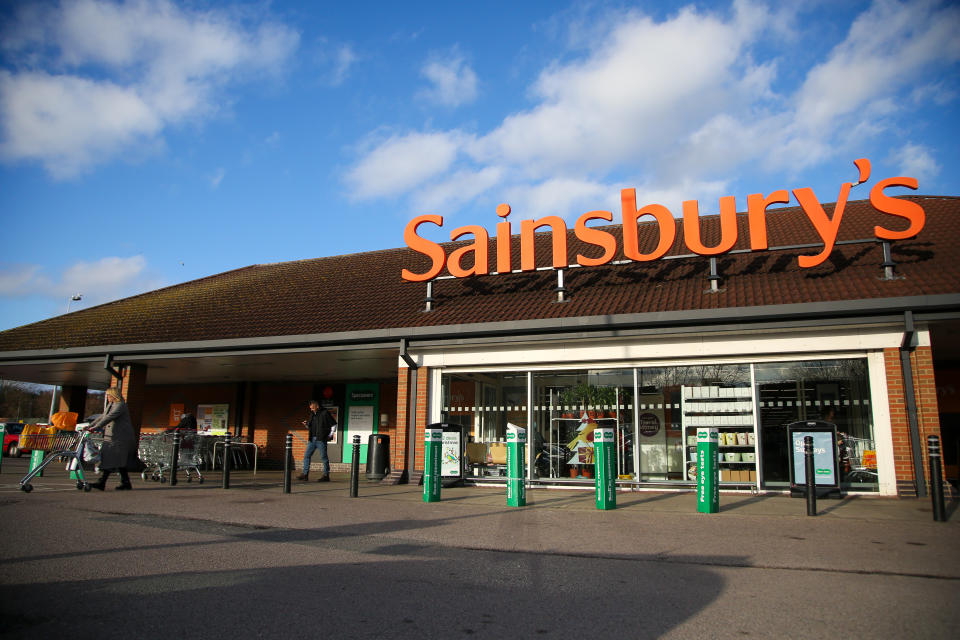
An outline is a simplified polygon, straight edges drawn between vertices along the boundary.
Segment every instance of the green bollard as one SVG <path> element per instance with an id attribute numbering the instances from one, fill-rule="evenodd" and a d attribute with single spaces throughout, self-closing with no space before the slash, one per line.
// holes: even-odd
<path id="1" fill-rule="evenodd" d="M 719 470 L 718 447 L 718 430 L 714 428 L 699 428 L 697 432 L 697 476 L 698 480 L 697 495 L 697 511 L 703 513 L 717 513 L 719 509 Z"/>
<path id="2" fill-rule="evenodd" d="M 29 470 L 31 472 L 41 464 L 45 456 L 45 452 L 35 449 L 31 451 L 30 463 Z M 42 470 L 34 477 L 43 477 L 43 472 Z"/>
<path id="3" fill-rule="evenodd" d="M 424 484 L 423 501 L 428 503 L 441 501 L 441 481 L 440 477 L 443 430 L 426 428 L 425 433 L 425 444 L 424 473 L 423 480 Z"/>
<path id="4" fill-rule="evenodd" d="M 513 507 L 521 507 L 526 505 L 525 478 L 525 455 L 526 429 L 509 423 L 507 427 L 507 505 Z"/>
<path id="5" fill-rule="evenodd" d="M 611 427 L 598 427 L 593 432 L 594 440 L 595 484 L 596 508 L 602 510 L 611 510 L 616 508 L 615 429 Z"/>

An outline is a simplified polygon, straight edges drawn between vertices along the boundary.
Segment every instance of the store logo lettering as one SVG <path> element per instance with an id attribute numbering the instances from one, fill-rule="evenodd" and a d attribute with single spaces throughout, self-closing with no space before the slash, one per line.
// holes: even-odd
<path id="1" fill-rule="evenodd" d="M 443 227 L 443 216 L 426 213 L 411 220 L 405 228 L 404 239 L 409 248 L 430 258 L 431 266 L 426 272 L 416 273 L 404 268 L 401 273 L 403 280 L 415 282 L 428 281 L 438 276 L 445 267 L 452 276 L 457 278 L 490 274 L 488 254 L 489 236 L 485 227 L 477 225 L 461 226 L 450 232 L 451 242 L 472 234 L 474 241 L 447 254 L 442 246 L 418 235 L 418 228 L 426 222 Z M 660 203 L 637 206 L 635 189 L 622 189 L 621 194 L 623 241 L 622 249 L 626 258 L 639 262 L 648 262 L 663 258 L 672 247 L 676 238 L 677 224 L 672 212 Z M 841 186 L 832 217 L 827 214 L 811 188 L 795 188 L 792 193 L 825 245 L 817 255 L 798 255 L 799 267 L 808 268 L 822 264 L 832 253 L 851 188 L 868 181 L 871 170 L 870 160 L 864 158 L 853 161 L 859 172 L 858 183 L 845 182 Z M 886 195 L 884 190 L 894 187 L 918 188 L 918 180 L 910 177 L 892 177 L 879 181 L 870 191 L 869 200 L 875 211 L 905 219 L 910 225 L 899 232 L 878 225 L 874 227 L 874 237 L 884 240 L 902 240 L 916 236 L 925 225 L 925 212 L 919 204 Z M 736 205 L 734 196 L 720 197 L 720 242 L 714 246 L 706 247 L 701 238 L 698 200 L 689 200 L 682 203 L 682 219 L 684 242 L 689 250 L 699 255 L 714 256 L 729 252 L 737 243 Z M 549 227 L 552 232 L 552 266 L 559 269 L 569 266 L 566 222 L 558 216 L 547 216 L 534 220 L 522 220 L 520 235 L 520 272 L 535 271 L 534 237 L 538 228 Z M 617 252 L 617 239 L 605 230 L 586 226 L 592 220 L 614 221 L 611 211 L 590 211 L 580 216 L 575 224 L 575 236 L 583 242 L 601 248 L 603 252 L 598 258 L 577 254 L 577 265 L 598 266 L 611 262 Z M 782 189 L 768 195 L 752 194 L 747 196 L 748 231 L 751 251 L 768 250 L 766 212 L 771 205 L 790 203 L 790 194 Z M 497 215 L 504 219 L 496 228 L 496 273 L 511 273 L 513 260 L 511 246 L 512 224 L 506 220 L 512 210 L 507 203 L 497 206 Z M 659 228 L 659 242 L 652 251 L 645 253 L 640 250 L 637 222 L 647 216 L 653 216 Z M 463 267 L 464 258 L 472 254 L 472 266 Z"/>

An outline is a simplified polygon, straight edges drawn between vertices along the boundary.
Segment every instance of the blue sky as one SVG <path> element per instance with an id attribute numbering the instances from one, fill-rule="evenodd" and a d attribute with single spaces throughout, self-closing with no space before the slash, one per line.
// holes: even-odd
<path id="1" fill-rule="evenodd" d="M 555 213 L 571 220 L 595 208 L 619 212 L 619 189 L 637 188 L 638 203 L 662 203 L 678 214 L 682 200 L 699 199 L 702 213 L 716 212 L 720 196 L 734 195 L 742 211 L 748 194 L 810 186 L 824 202 L 834 202 L 841 183 L 857 179 L 852 160 L 865 156 L 873 162 L 872 183 L 895 175 L 916 177 L 924 194 L 960 195 L 960 95 L 960 8 L 950 1 L 624 2 L 201 2 L 83 0 L 76 2 L 6 2 L 0 5 L 0 330 L 141 292 L 248 265 L 401 247 L 405 222 L 422 213 L 442 214 L 446 225 L 432 237 L 447 240 L 452 227 L 476 223 L 494 229 L 497 203 L 511 203 L 513 221 Z M 855 189 L 850 199 L 866 198 L 870 184 Z"/>

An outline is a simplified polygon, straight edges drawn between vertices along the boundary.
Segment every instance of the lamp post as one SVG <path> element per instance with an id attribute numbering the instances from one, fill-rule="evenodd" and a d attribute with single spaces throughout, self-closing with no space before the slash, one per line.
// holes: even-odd
<path id="1" fill-rule="evenodd" d="M 82 300 L 83 295 L 78 293 L 78 294 L 73 295 L 68 302 L 67 314 L 68 313 L 70 313 L 70 308 L 73 301 L 78 301 Z"/>

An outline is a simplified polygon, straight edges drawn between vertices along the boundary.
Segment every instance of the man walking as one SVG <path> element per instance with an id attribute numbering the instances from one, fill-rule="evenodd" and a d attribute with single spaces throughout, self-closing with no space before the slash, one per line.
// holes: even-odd
<path id="1" fill-rule="evenodd" d="M 302 423 L 308 428 L 308 442 L 303 461 L 303 472 L 297 478 L 298 480 L 307 481 L 309 476 L 310 462 L 314 451 L 319 450 L 323 468 L 323 474 L 317 482 L 329 482 L 329 462 L 327 450 L 327 444 L 331 437 L 336 423 L 328 411 L 320 406 L 316 400 L 311 400 L 309 404 L 311 416 Z"/>

